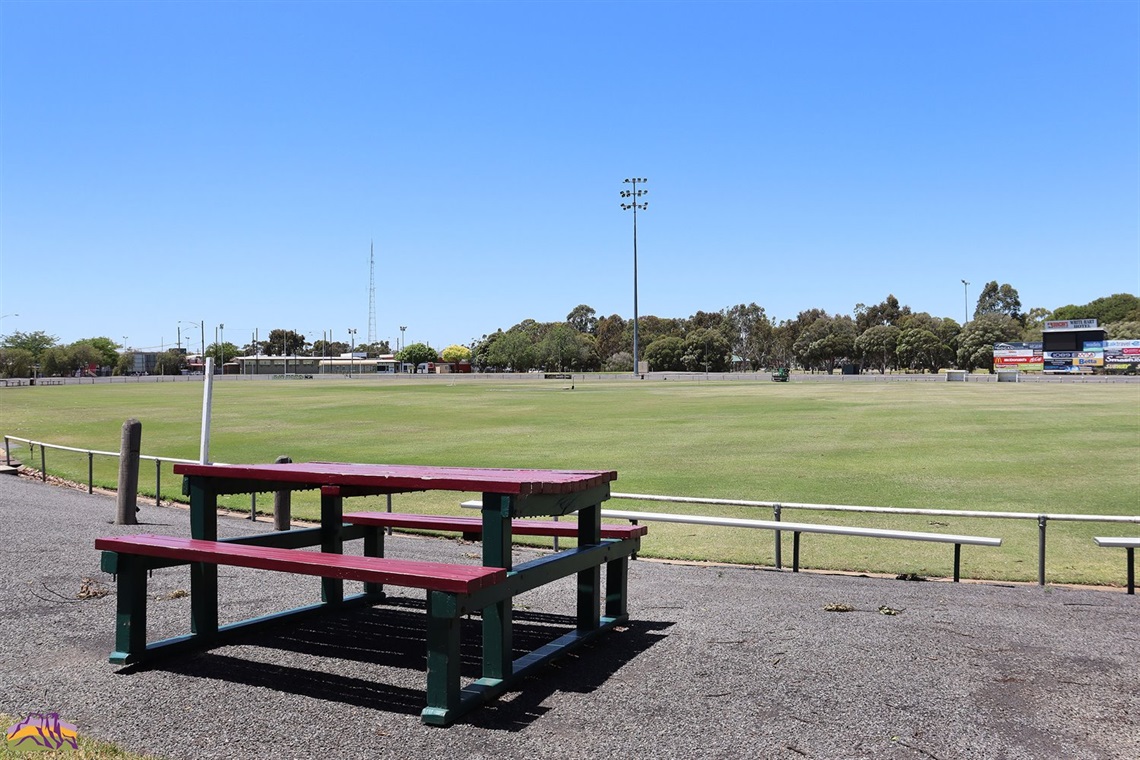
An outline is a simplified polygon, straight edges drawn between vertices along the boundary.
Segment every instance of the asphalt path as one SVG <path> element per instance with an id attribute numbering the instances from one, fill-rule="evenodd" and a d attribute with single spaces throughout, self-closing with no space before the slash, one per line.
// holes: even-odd
<path id="1" fill-rule="evenodd" d="M 422 595 L 266 633 L 146 669 L 122 669 L 106 662 L 113 645 L 115 590 L 112 578 L 100 572 L 95 537 L 141 532 L 189 536 L 188 511 L 140 504 L 140 526 L 114 526 L 115 499 L 5 475 L 0 481 L 0 712 L 13 716 L 53 710 L 84 734 L 161 758 L 599 758 L 1140 758 L 1140 597 L 1107 590 L 921 582 L 732 567 L 633 562 L 630 576 L 630 624 L 538 672 L 515 690 L 449 728 L 427 727 L 418 718 L 425 699 Z M 317 601 L 318 579 L 234 568 L 221 568 L 222 620 L 230 621 Z M 517 644 L 530 648 L 573 625 L 574 588 L 568 580 L 516 598 Z M 151 638 L 187 632 L 189 575 L 184 567 L 155 571 L 149 585 Z M 388 544 L 390 556 L 477 563 L 479 546 L 457 540 L 396 535 Z M 228 517 L 219 520 L 222 536 L 269 529 L 269 524 Z M 464 677 L 478 676 L 478 650 L 464 647 Z"/>

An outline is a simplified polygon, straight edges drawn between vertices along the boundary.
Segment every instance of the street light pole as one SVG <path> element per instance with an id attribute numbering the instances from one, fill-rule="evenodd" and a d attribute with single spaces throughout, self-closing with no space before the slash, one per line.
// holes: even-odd
<path id="1" fill-rule="evenodd" d="M 204 321 L 196 322 L 189 320 L 180 320 L 179 325 L 185 323 L 200 328 L 201 333 L 200 352 L 201 357 L 204 359 L 205 350 L 204 337 Z"/>
<path id="2" fill-rule="evenodd" d="M 400 326 L 400 333 L 401 335 L 397 353 L 399 354 L 402 350 L 404 346 L 404 334 L 408 326 Z M 403 373 L 403 362 L 402 358 L 399 358 L 400 364 L 400 372 Z"/>
<path id="3" fill-rule="evenodd" d="M 964 279 L 960 280 L 964 286 L 964 320 L 963 327 L 968 323 L 968 285 L 971 284 Z"/>
<path id="4" fill-rule="evenodd" d="M 648 202 L 638 202 L 639 198 L 648 192 L 637 188 L 638 183 L 647 183 L 647 178 L 627 178 L 623 182 L 631 184 L 632 189 L 621 191 L 620 196 L 629 200 L 620 204 L 623 210 L 633 210 L 633 279 L 634 291 L 633 314 L 634 327 L 633 334 L 633 374 L 636 379 L 639 375 L 638 314 L 637 263 L 637 228 L 636 219 L 638 210 L 646 210 Z"/>

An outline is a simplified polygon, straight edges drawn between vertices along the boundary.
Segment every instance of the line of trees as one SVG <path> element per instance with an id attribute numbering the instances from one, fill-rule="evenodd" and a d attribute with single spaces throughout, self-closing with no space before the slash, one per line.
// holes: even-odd
<path id="1" fill-rule="evenodd" d="M 67 345 L 60 344 L 57 337 L 42 331 L 28 332 L 17 331 L 0 338 L 0 377 L 128 375 L 136 371 L 135 353 L 106 337 L 86 338 Z M 372 358 L 391 354 L 389 341 L 360 344 L 321 340 L 310 343 L 302 332 L 274 328 L 265 340 L 249 343 L 242 347 L 230 342 L 208 343 L 204 356 L 214 358 L 217 367 L 243 355 L 336 357 L 351 351 Z M 456 363 L 469 360 L 471 352 L 467 346 L 452 345 L 439 352 L 424 343 L 414 343 L 405 347 L 395 358 L 413 365 L 441 361 Z M 155 355 L 153 370 L 156 374 L 175 375 L 186 369 L 190 358 L 183 349 L 173 348 Z"/>
<path id="2" fill-rule="evenodd" d="M 638 325 L 639 345 L 651 371 L 722 371 L 795 366 L 811 371 L 831 372 L 849 363 L 871 371 L 932 371 L 951 366 L 971 369 L 992 367 L 992 345 L 999 342 L 1039 340 L 1045 320 L 1097 319 L 1111 339 L 1140 339 L 1140 297 L 1117 293 L 1085 304 L 1023 310 L 1015 287 L 991 281 L 981 289 L 971 321 L 963 326 L 952 319 L 914 311 L 891 294 L 878 304 L 857 304 L 851 315 L 826 313 L 823 309 L 809 309 L 777 324 L 757 303 L 735 305 L 715 312 L 699 311 L 688 318 L 640 317 Z M 423 343 L 408 344 L 396 357 L 414 366 L 425 362 L 469 360 L 478 371 L 633 371 L 633 324 L 619 315 L 600 316 L 584 303 L 574 308 L 562 322 L 541 323 L 529 318 L 504 331 L 500 329 L 465 346 L 452 345 L 439 352 Z M 16 332 L 0 337 L 0 377 L 67 376 L 78 374 L 128 374 L 135 369 L 134 354 L 106 337 L 92 337 L 61 346 L 56 337 L 43 332 Z M 308 341 L 302 332 L 276 328 L 263 340 L 240 348 L 232 343 L 211 344 L 205 350 L 219 365 L 241 354 L 335 356 L 354 350 L 372 358 L 390 353 L 388 341 L 355 345 L 337 341 Z M 156 373 L 177 375 L 186 365 L 185 351 L 174 349 L 157 355 Z"/>
<path id="3" fill-rule="evenodd" d="M 914 311 L 890 294 L 879 304 L 857 304 L 852 315 L 830 314 L 821 309 L 807 309 L 791 320 L 773 321 L 757 303 L 735 305 L 714 313 L 701 311 L 687 318 L 640 317 L 638 326 L 639 342 L 650 371 L 719 371 L 797 366 L 806 370 L 830 372 L 851 363 L 865 370 L 935 371 L 952 366 L 971 370 L 993 366 L 993 343 L 1040 340 L 1043 323 L 1048 319 L 1097 318 L 1112 338 L 1140 338 L 1140 299 L 1130 294 L 1109 295 L 1084 306 L 1067 306 L 1051 311 L 1040 307 L 1023 311 L 1016 288 L 993 281 L 983 286 L 971 321 L 964 326 L 952 319 Z M 599 317 L 594 309 L 585 304 L 575 307 L 562 322 L 540 323 L 530 319 L 472 342 L 472 364 L 480 371 L 633 371 L 632 323 L 617 314 Z"/>

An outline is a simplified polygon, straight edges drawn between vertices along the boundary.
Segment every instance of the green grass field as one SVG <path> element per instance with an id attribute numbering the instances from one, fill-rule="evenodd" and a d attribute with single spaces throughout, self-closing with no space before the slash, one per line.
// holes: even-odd
<path id="1" fill-rule="evenodd" d="M 1026 512 L 1140 514 L 1140 385 L 1038 384 L 682 382 L 578 381 L 572 391 L 559 381 L 418 378 L 276 382 L 223 381 L 215 384 L 211 460 L 234 463 L 267 462 L 284 453 L 294 459 L 503 467 L 614 469 L 620 474 L 613 490 L 625 492 L 811 503 Z M 131 416 L 143 421 L 143 454 L 193 459 L 198 455 L 202 386 L 199 382 L 16 388 L 0 393 L 0 432 L 80 448 L 117 451 L 122 423 Z M 783 519 L 1004 537 L 1003 548 L 963 548 L 964 576 L 1028 581 L 1036 577 L 1037 522 L 788 511 Z M 943 576 L 951 574 L 953 547 L 922 543 L 803 535 L 804 567 Z M 642 553 L 658 557 L 772 564 L 774 551 L 772 533 L 654 523 Z M 1049 526 L 1048 571 L 1051 582 L 1123 583 L 1123 552 L 1095 549 L 1092 535 L 1136 535 L 1138 525 L 1053 523 Z M 608 503 L 614 508 L 771 518 L 770 510 L 672 506 L 621 500 Z M 395 496 L 395 510 L 455 513 L 463 494 Z M 48 449 L 48 473 L 86 483 L 87 457 Z M 113 487 L 118 466 L 112 458 L 96 457 L 96 484 Z M 294 516 L 315 516 L 316 496 L 296 494 Z M 176 496 L 180 485 L 166 466 L 162 479 L 163 496 Z M 154 468 L 145 462 L 140 491 L 154 493 Z M 378 499 L 355 502 L 352 508 L 377 507 Z M 248 511 L 248 497 L 229 504 Z M 786 536 L 785 561 L 790 562 L 790 537 Z"/>

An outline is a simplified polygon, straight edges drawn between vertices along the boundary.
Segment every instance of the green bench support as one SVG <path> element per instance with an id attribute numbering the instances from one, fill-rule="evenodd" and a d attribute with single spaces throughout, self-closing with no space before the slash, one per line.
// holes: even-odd
<path id="1" fill-rule="evenodd" d="M 1135 549 L 1140 547 L 1140 537 L 1094 537 L 1094 541 L 1098 546 L 1108 548 L 1124 548 L 1126 552 L 1126 581 L 1127 594 L 1135 595 Z"/>
<path id="2" fill-rule="evenodd" d="M 252 627 L 280 622 L 316 612 L 326 603 L 224 626 L 217 626 L 217 600 L 192 596 L 192 620 L 196 625 L 192 634 L 147 644 L 147 573 L 156 566 L 176 564 L 209 565 L 215 569 L 219 564 L 421 589 L 428 591 L 427 634 L 428 658 L 428 707 L 424 714 L 439 715 L 449 722 L 462 712 L 459 676 L 460 617 L 478 610 L 499 597 L 490 593 L 477 602 L 472 596 L 503 585 L 508 572 L 500 568 L 298 551 L 294 549 L 151 535 L 98 538 L 95 548 L 103 551 L 102 570 L 117 574 L 118 589 L 115 649 L 109 661 L 123 665 L 141 663 L 165 654 L 216 646 L 238 632 L 247 633 Z M 360 599 L 375 602 L 383 596 L 362 594 Z"/>

